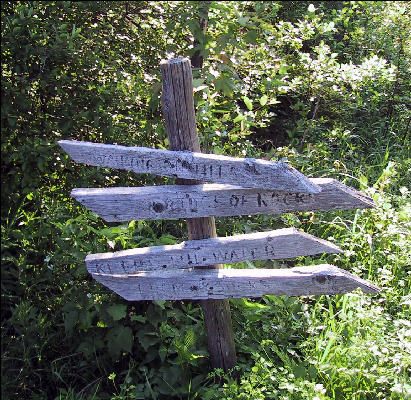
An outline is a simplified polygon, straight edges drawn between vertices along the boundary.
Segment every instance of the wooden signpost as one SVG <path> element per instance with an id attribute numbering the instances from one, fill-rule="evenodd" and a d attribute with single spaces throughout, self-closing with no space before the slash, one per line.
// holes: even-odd
<path id="1" fill-rule="evenodd" d="M 376 286 L 332 265 L 305 266 L 288 269 L 224 269 L 221 265 L 250 260 L 284 259 L 323 253 L 340 253 L 340 249 L 333 244 L 293 228 L 224 237 L 216 237 L 214 216 L 234 216 L 306 211 L 366 208 L 375 206 L 371 199 L 333 179 L 324 178 L 310 179 L 285 163 L 201 153 L 195 123 L 191 67 L 189 59 L 177 59 L 161 63 L 163 82 L 162 105 L 171 151 L 63 140 L 58 143 L 76 162 L 177 178 L 177 185 L 145 187 L 101 188 L 74 188 L 71 195 L 82 204 L 108 221 L 125 221 L 137 219 L 167 219 L 186 218 L 189 240 L 180 244 L 132 249 L 112 253 L 90 254 L 85 259 L 87 268 L 94 278 L 127 300 L 175 300 L 184 299 L 199 300 L 204 313 L 211 363 L 213 367 L 228 370 L 236 364 L 236 358 L 228 298 L 259 297 L 268 294 L 293 296 L 344 293 L 360 287 L 364 292 L 380 291 Z"/>

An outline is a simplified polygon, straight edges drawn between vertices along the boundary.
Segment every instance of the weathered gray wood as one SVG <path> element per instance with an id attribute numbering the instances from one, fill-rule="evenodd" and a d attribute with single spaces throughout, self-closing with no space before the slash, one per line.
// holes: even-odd
<path id="1" fill-rule="evenodd" d="M 93 274 L 94 278 L 127 300 L 131 301 L 148 300 L 215 299 L 239 298 L 244 297 L 260 297 L 267 294 L 298 296 L 305 295 L 342 294 L 360 288 L 365 292 L 373 293 L 380 291 L 378 287 L 346 271 L 331 265 L 323 264 L 323 265 L 299 267 L 288 269 L 224 269 L 156 271 L 125 275 L 99 274 Z"/>
<path id="2" fill-rule="evenodd" d="M 140 187 L 122 187 L 90 189 L 86 188 L 77 188 L 72 190 L 71 195 L 84 206 L 93 211 L 109 222 L 118 221 L 127 221 L 141 219 L 151 220 L 162 219 L 189 218 L 211 216 L 227 216 L 269 214 L 289 212 L 338 210 L 370 208 L 374 206 L 372 199 L 353 189 L 333 179 L 325 178 L 314 178 L 310 181 L 320 188 L 321 192 L 317 194 L 276 191 L 271 191 L 260 189 L 248 189 L 226 184 L 176 185 Z"/>
<path id="3" fill-rule="evenodd" d="M 176 59 L 161 63 L 162 84 L 162 105 L 165 124 L 171 150 L 185 150 L 193 152 L 201 152 L 196 128 L 191 67 L 189 59 Z M 215 368 L 220 368 L 227 372 L 236 365 L 236 355 L 229 300 L 201 300 L 200 305 L 203 311 L 211 365 Z M 216 237 L 215 217 L 204 217 L 187 219 L 187 229 L 189 239 L 194 240 Z M 178 179 L 177 184 L 193 184 L 202 182 Z M 214 268 L 222 267 L 221 263 L 214 266 Z"/>
<path id="4" fill-rule="evenodd" d="M 59 144 L 71 157 L 74 161 L 90 165 L 129 170 L 138 173 L 146 173 L 163 176 L 205 181 L 209 182 L 233 184 L 245 187 L 270 189 L 275 190 L 283 190 L 307 193 L 319 193 L 319 188 L 300 172 L 282 161 L 277 162 L 248 158 L 237 158 L 227 156 L 186 151 L 174 151 L 141 147 L 129 147 L 117 145 L 101 144 L 77 141 L 59 140 Z"/>
<path id="5" fill-rule="evenodd" d="M 223 263 L 228 264 L 250 260 L 284 259 L 307 255 L 313 255 L 323 253 L 340 253 L 341 251 L 338 247 L 330 242 L 320 239 L 294 228 L 286 228 L 272 231 L 198 240 L 191 240 L 174 245 L 157 246 L 120 251 L 112 253 L 89 254 L 85 259 L 87 268 L 90 273 L 106 273 L 119 274 L 124 273 L 128 274 L 143 271 L 177 269 L 211 265 Z"/>

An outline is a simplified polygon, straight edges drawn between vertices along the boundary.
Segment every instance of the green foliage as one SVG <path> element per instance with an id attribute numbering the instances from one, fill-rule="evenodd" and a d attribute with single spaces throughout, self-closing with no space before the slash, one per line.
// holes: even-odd
<path id="1" fill-rule="evenodd" d="M 2 397 L 6 399 L 238 399 L 410 399 L 410 236 L 410 79 L 410 7 L 408 2 L 341 1 L 319 2 L 134 1 L 60 2 L 2 2 L 1 213 Z M 167 179 L 74 164 L 56 143 L 60 138 L 163 148 L 169 146 L 161 114 L 159 61 L 178 56 L 202 58 L 202 68 L 193 68 L 197 125 L 202 151 L 286 161 L 307 175 L 333 177 L 367 193 L 377 203 L 374 210 L 341 211 L 225 218 L 217 219 L 217 231 L 220 236 L 291 226 L 337 243 L 345 253 L 335 256 L 304 257 L 288 262 L 255 261 L 237 267 L 286 267 L 329 262 L 373 281 L 383 289 L 382 294 L 371 296 L 356 292 L 345 295 L 292 298 L 267 296 L 261 299 L 231 300 L 238 362 L 234 376 L 210 370 L 202 316 L 199 304 L 184 302 L 126 302 L 94 281 L 83 266 L 86 254 L 179 242 L 187 237 L 182 221 L 131 221 L 122 225 L 106 223 L 68 197 L 72 187 L 133 186 L 172 183 Z"/>

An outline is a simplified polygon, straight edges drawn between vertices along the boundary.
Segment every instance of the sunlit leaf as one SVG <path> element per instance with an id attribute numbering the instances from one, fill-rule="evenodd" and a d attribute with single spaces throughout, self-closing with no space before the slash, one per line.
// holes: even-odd
<path id="1" fill-rule="evenodd" d="M 261 105 L 262 106 L 266 105 L 268 100 L 268 96 L 267 95 L 263 95 L 260 99 L 259 101 Z"/>
<path id="2" fill-rule="evenodd" d="M 250 111 L 253 109 L 253 105 L 251 100 L 246 96 L 244 96 L 243 99 L 245 104 Z"/>
<path id="3" fill-rule="evenodd" d="M 238 116 L 232 121 L 235 123 L 239 122 L 243 120 L 244 120 L 245 116 L 242 114 L 238 114 Z"/>

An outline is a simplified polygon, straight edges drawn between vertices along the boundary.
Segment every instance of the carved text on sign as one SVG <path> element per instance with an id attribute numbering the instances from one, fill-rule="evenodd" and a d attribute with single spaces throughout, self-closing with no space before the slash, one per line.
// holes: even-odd
<path id="1" fill-rule="evenodd" d="M 156 175 L 239 185 L 243 187 L 252 187 L 275 190 L 283 190 L 307 193 L 317 193 L 321 190 L 301 173 L 294 168 L 283 162 L 248 158 L 238 158 L 220 155 L 181 151 L 173 151 L 140 147 L 131 147 L 75 141 L 60 140 L 58 144 L 77 162 L 98 166 L 129 170 L 138 173 L 148 173 Z"/>
<path id="2" fill-rule="evenodd" d="M 164 186 L 85 189 L 80 188 L 73 189 L 71 195 L 82 204 L 108 221 L 127 221 L 135 219 L 160 219 L 189 218 L 209 216 L 225 216 L 267 214 L 300 211 L 312 211 L 335 210 L 373 207 L 374 203 L 371 199 L 359 192 L 333 179 L 323 178 L 313 178 L 309 180 L 320 188 L 321 192 L 317 194 L 276 191 L 271 191 L 260 189 L 247 189 L 237 186 L 221 184 L 183 185 Z"/>
<path id="3" fill-rule="evenodd" d="M 110 253 L 91 254 L 86 257 L 87 270 L 91 273 L 109 273 L 114 274 L 123 273 L 128 274 L 140 271 L 175 269 L 187 268 L 225 263 L 234 263 L 249 260 L 259 260 L 292 258 L 304 255 L 313 255 L 323 253 L 338 253 L 342 251 L 333 244 L 293 228 L 285 228 L 280 230 L 198 240 L 191 240 L 176 245 L 156 246 L 126 250 Z"/>
<path id="4" fill-rule="evenodd" d="M 365 292 L 375 293 L 380 291 L 378 287 L 344 270 L 331 265 L 324 264 L 322 265 L 298 267 L 287 269 L 223 269 L 159 271 L 141 272 L 129 275 L 125 274 L 93 274 L 94 278 L 129 301 L 150 300 L 214 299 L 250 297 L 260 297 L 267 294 L 296 296 L 345 293 L 360 287 Z"/>

